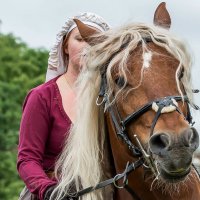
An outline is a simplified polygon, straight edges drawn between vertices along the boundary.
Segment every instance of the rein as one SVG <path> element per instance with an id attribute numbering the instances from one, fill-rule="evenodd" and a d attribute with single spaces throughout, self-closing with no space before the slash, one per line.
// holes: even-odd
<path id="1" fill-rule="evenodd" d="M 101 182 L 95 186 L 92 186 L 81 190 L 73 194 L 68 195 L 61 199 L 64 200 L 76 200 L 81 196 L 82 196 L 86 194 L 94 191 L 105 187 L 112 184 L 117 188 L 120 189 L 125 188 L 128 183 L 128 181 L 127 177 L 130 173 L 138 168 L 142 165 L 143 165 L 144 161 L 141 157 L 140 159 L 133 163 L 129 164 L 129 162 L 128 162 L 124 171 L 125 172 L 116 175 L 112 178 Z M 119 186 L 117 183 L 118 180 L 122 179 L 123 177 L 123 185 Z M 135 194 L 134 194 L 135 196 L 137 195 Z M 137 199 L 139 200 L 139 198 Z"/>
<path id="2" fill-rule="evenodd" d="M 101 182 L 94 187 L 89 187 L 78 192 L 77 193 L 77 197 L 81 196 L 85 194 L 93 191 L 107 186 L 111 184 L 114 184 L 115 187 L 119 189 L 125 188 L 124 187 L 127 183 L 127 175 L 131 173 L 133 171 L 139 167 L 144 163 L 143 159 L 140 159 L 135 162 L 131 164 L 127 163 L 126 169 L 125 169 L 123 173 L 119 174 L 118 173 L 115 177 L 102 182 Z M 121 179 L 124 178 L 123 183 L 123 185 L 121 186 L 117 185 L 117 181 Z"/>

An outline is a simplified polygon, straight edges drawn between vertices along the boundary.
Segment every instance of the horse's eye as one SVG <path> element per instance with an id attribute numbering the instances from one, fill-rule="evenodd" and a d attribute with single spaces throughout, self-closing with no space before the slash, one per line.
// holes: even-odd
<path id="1" fill-rule="evenodd" d="M 123 77 L 118 77 L 115 81 L 115 83 L 119 86 L 117 87 L 123 88 L 121 87 L 125 86 L 125 81 Z"/>
<path id="2" fill-rule="evenodd" d="M 183 77 L 184 73 L 184 70 L 183 67 L 178 75 L 179 80 Z"/>

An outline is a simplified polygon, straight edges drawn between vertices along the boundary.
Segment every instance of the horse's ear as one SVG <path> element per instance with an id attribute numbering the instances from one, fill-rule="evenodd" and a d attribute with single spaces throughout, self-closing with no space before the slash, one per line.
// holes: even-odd
<path id="1" fill-rule="evenodd" d="M 78 19 L 74 19 L 75 22 L 79 30 L 80 34 L 84 41 L 85 41 L 89 44 L 91 45 L 94 44 L 94 40 L 93 42 L 94 38 L 91 36 L 95 36 L 93 35 L 100 33 L 100 31 L 98 31 L 95 29 L 85 24 L 79 20 Z"/>
<path id="2" fill-rule="evenodd" d="M 157 26 L 159 26 L 166 29 L 169 29 L 171 25 L 171 18 L 168 11 L 167 11 L 166 7 L 166 3 L 165 2 L 161 2 L 163 3 L 160 3 L 156 10 L 154 14 L 154 24 Z"/>

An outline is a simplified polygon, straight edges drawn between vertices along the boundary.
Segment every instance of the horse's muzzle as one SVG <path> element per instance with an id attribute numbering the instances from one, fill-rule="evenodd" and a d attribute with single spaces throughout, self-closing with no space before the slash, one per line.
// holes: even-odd
<path id="1" fill-rule="evenodd" d="M 199 144 L 199 136 L 195 128 L 188 128 L 178 134 L 160 133 L 154 135 L 150 138 L 149 142 L 149 146 L 151 153 L 152 153 L 156 163 L 157 163 L 158 170 L 160 171 L 161 177 L 170 182 L 175 182 L 179 181 L 183 179 L 189 174 L 192 162 L 193 152 L 198 148 Z"/>

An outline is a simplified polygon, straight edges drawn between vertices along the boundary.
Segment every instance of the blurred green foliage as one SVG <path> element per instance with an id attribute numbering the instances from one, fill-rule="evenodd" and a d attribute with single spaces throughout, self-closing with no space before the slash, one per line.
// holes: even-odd
<path id="1" fill-rule="evenodd" d="M 21 110 L 24 98 L 29 90 L 34 87 L 44 82 L 45 76 L 48 57 L 48 51 L 42 48 L 34 49 L 29 47 L 20 39 L 11 34 L 0 34 L 0 161 L 0 200 L 17 200 L 20 192 L 24 185 L 20 179 L 17 172 L 16 167 L 17 146 L 18 140 L 18 133 L 21 115 Z"/>

